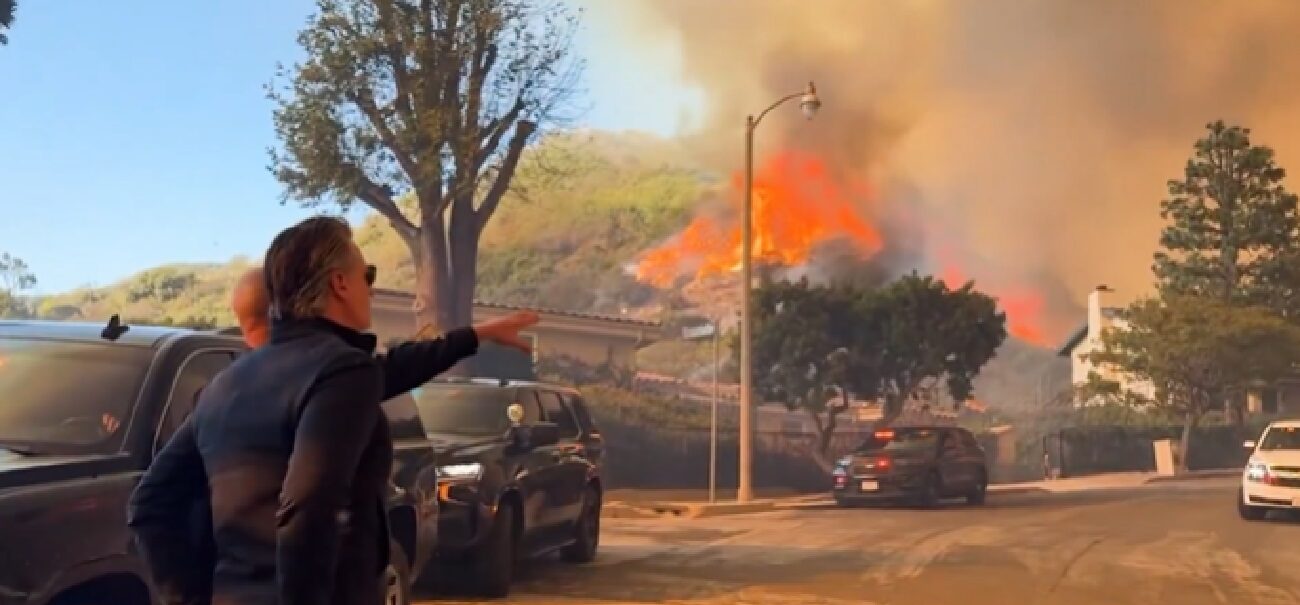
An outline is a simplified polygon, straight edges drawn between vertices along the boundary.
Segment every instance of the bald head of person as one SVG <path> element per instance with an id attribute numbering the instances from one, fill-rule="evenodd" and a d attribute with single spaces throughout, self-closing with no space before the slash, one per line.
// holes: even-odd
<path id="1" fill-rule="evenodd" d="M 235 314 L 245 342 L 250 348 L 258 348 L 267 341 L 269 334 L 269 303 L 262 268 L 253 268 L 241 275 L 235 285 L 232 295 L 232 308 Z"/>

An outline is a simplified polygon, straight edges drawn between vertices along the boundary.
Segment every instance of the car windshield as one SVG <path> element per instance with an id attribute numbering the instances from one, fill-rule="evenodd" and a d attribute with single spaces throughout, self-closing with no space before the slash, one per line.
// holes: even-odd
<path id="1" fill-rule="evenodd" d="M 1275 450 L 1300 450 L 1300 428 L 1294 427 L 1274 427 L 1270 429 L 1260 445 L 1260 449 L 1268 451 Z"/>
<path id="2" fill-rule="evenodd" d="M 108 344 L 15 339 L 0 340 L 0 448 L 22 453 L 94 453 L 107 450 L 116 439 L 136 399 L 148 362 L 148 350 Z"/>
<path id="3" fill-rule="evenodd" d="M 919 451 L 936 447 L 940 433 L 932 429 L 898 429 L 892 430 L 877 431 L 857 449 L 861 452 Z"/>
<path id="4" fill-rule="evenodd" d="M 472 386 L 447 388 L 421 388 L 412 392 L 416 400 L 421 420 L 427 432 L 474 436 L 495 436 L 503 434 L 509 427 L 510 423 L 506 413 L 507 406 L 512 402 L 509 390 Z"/>

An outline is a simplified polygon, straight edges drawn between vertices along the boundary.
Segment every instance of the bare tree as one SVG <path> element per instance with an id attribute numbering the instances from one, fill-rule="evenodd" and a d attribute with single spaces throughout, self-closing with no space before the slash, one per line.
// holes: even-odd
<path id="1" fill-rule="evenodd" d="M 438 332 L 471 321 L 480 236 L 508 189 L 525 147 L 548 124 L 558 122 L 584 64 L 570 52 L 578 16 L 559 3 L 518 0 L 317 0 L 317 13 L 298 37 L 308 59 L 278 73 L 283 86 L 270 88 L 269 96 L 276 104 L 273 121 L 282 147 L 271 151 L 273 172 L 286 188 L 285 200 L 295 199 L 310 207 L 329 202 L 347 210 L 357 199 L 384 216 L 409 249 L 415 264 L 417 329 L 431 324 Z M 414 211 L 405 211 L 395 198 L 408 192 L 415 199 Z"/>

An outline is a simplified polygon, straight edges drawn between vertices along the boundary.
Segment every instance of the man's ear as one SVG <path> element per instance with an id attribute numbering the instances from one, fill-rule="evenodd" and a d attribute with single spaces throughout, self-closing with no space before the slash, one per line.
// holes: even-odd
<path id="1" fill-rule="evenodd" d="M 348 286 L 347 281 L 341 272 L 335 272 L 331 274 L 329 283 L 331 292 L 342 297 Z"/>

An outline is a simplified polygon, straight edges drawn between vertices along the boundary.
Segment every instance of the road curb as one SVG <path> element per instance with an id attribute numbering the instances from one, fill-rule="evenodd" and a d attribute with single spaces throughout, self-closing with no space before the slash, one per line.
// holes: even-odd
<path id="1" fill-rule="evenodd" d="M 610 502 L 605 504 L 602 515 L 608 518 L 637 519 L 674 518 L 687 519 L 709 518 L 777 511 L 821 510 L 838 508 L 833 499 L 825 496 L 805 496 L 797 498 L 778 500 L 764 500 L 741 504 L 733 502 L 707 503 L 644 503 Z M 994 486 L 989 489 L 988 496 L 995 497 L 1035 494 L 1050 494 L 1054 492 L 1038 487 L 1018 487 L 999 489 Z"/>
<path id="2" fill-rule="evenodd" d="M 748 503 L 735 503 L 701 504 L 688 505 L 686 518 L 702 518 L 768 512 L 776 509 L 776 503 L 771 501 L 757 501 Z"/>
<path id="3" fill-rule="evenodd" d="M 1164 476 L 1153 477 L 1146 479 L 1145 484 L 1201 480 L 1205 479 L 1230 478 L 1239 476 L 1242 472 L 1240 469 L 1215 469 L 1213 470 L 1195 471 L 1180 475 Z"/>
<path id="4" fill-rule="evenodd" d="M 635 519 L 658 518 L 674 518 L 693 519 L 768 512 L 779 509 L 778 503 L 773 501 L 756 501 L 747 503 L 648 503 L 635 505 L 617 502 L 609 503 L 603 507 L 602 515 L 611 518 L 631 518 Z M 809 503 L 797 502 L 785 506 L 797 507 Z"/>
<path id="5" fill-rule="evenodd" d="M 1000 488 L 995 485 L 989 487 L 987 493 L 990 496 L 1005 496 L 1054 493 L 1052 491 L 1041 487 L 1029 486 L 1020 486 Z"/>

